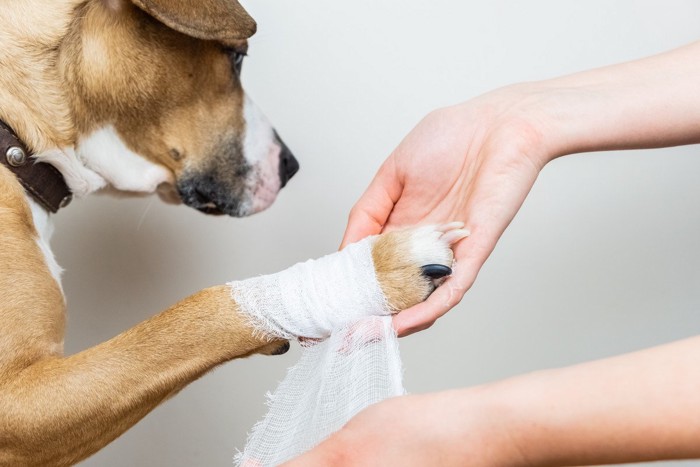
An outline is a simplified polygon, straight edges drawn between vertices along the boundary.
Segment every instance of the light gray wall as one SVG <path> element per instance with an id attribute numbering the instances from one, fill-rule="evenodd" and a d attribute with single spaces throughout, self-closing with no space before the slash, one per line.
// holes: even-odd
<path id="1" fill-rule="evenodd" d="M 201 287 L 284 268 L 300 260 L 334 251 L 340 240 L 348 211 L 389 152 L 426 112 L 511 82 L 540 79 L 652 54 L 697 39 L 700 3 L 690 0 L 547 1 L 349 0 L 248 0 L 244 3 L 260 24 L 244 67 L 244 84 L 300 159 L 303 168 L 270 210 L 248 219 L 209 218 L 187 208 L 163 206 L 157 199 L 121 200 L 99 197 L 77 202 L 58 216 L 54 243 L 59 262 L 66 268 L 64 283 L 69 303 L 68 352 L 75 352 L 111 337 Z M 565 365 L 654 345 L 700 333 L 700 214 L 700 159 L 697 146 L 680 148 L 566 157 L 547 166 L 525 205 L 462 304 L 428 331 L 401 341 L 408 389 L 414 393 L 476 384 L 542 368 Z M 298 356 L 296 349 L 283 357 L 231 362 L 189 387 L 83 465 L 88 466 L 229 466 L 234 449 L 243 445 L 247 431 L 264 412 L 264 397 Z"/>

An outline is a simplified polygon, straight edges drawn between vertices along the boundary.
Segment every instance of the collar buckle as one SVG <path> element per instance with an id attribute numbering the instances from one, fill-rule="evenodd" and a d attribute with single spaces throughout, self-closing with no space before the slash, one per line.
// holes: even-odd
<path id="1" fill-rule="evenodd" d="M 15 134 L 9 126 L 0 119 L 0 163 L 12 172 L 28 193 L 42 206 L 50 212 L 55 213 L 61 208 L 67 206 L 72 201 L 73 196 L 60 171 L 50 164 L 39 161 L 29 163 L 32 156 L 23 143 Z"/>

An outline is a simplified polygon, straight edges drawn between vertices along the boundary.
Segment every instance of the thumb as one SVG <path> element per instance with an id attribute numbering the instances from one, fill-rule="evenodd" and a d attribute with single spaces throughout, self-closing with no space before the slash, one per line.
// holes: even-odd
<path id="1" fill-rule="evenodd" d="M 394 157 L 390 156 L 382 165 L 369 186 L 351 210 L 340 250 L 348 244 L 356 242 L 368 236 L 381 233 L 384 226 L 403 190 L 403 183 L 398 179 Z"/>

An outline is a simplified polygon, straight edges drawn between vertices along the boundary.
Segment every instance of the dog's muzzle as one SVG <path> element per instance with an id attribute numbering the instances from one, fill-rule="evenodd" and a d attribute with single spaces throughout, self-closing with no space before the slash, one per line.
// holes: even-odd
<path id="1" fill-rule="evenodd" d="M 183 203 L 200 211 L 207 214 L 243 217 L 263 210 L 273 202 L 277 194 L 299 170 L 299 163 L 287 146 L 275 131 L 274 136 L 274 143 L 279 146 L 278 167 L 275 171 L 256 170 L 256 166 L 241 165 L 239 169 L 232 169 L 227 166 L 211 167 L 207 170 L 202 172 L 189 172 L 177 181 L 177 191 Z M 273 180 L 276 176 L 280 180 Z"/>

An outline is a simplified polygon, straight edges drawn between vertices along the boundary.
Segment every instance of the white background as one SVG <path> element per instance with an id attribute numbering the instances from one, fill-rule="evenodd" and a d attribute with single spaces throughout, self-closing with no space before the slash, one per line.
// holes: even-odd
<path id="1" fill-rule="evenodd" d="M 69 302 L 68 354 L 102 342 L 202 287 L 281 269 L 306 258 L 320 256 L 338 248 L 348 211 L 384 158 L 421 117 L 433 108 L 463 101 L 495 87 L 519 81 L 541 79 L 656 53 L 697 39 L 700 3 L 690 0 L 486 1 L 410 0 L 247 0 L 245 5 L 260 24 L 244 66 L 244 84 L 300 160 L 302 168 L 270 210 L 245 220 L 207 217 L 188 208 L 164 206 L 156 199 L 125 200 L 96 197 L 75 203 L 58 216 L 54 245 L 59 261 L 67 270 L 63 279 Z M 427 332 L 401 340 L 407 388 L 415 393 L 471 385 L 543 368 L 567 365 L 658 344 L 700 333 L 700 183 L 700 159 L 697 146 L 671 149 L 580 155 L 563 158 L 546 167 L 528 199 L 463 303 Z M 92 466 L 228 466 L 236 447 L 242 448 L 247 431 L 264 412 L 264 392 L 273 388 L 298 355 L 296 348 L 284 357 L 257 357 L 228 364 L 196 382 L 83 465 Z"/>

